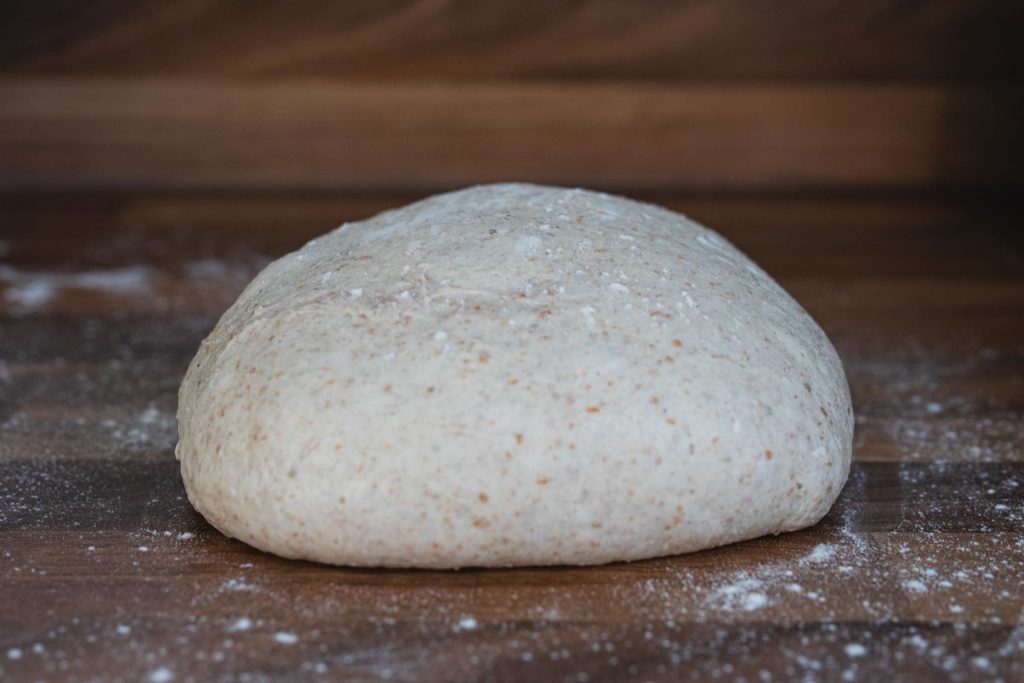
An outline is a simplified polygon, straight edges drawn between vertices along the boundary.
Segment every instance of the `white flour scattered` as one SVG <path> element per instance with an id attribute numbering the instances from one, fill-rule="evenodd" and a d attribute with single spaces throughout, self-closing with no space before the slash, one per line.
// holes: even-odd
<path id="1" fill-rule="evenodd" d="M 730 611 L 740 610 L 749 611 L 761 609 L 769 604 L 769 598 L 760 590 L 765 586 L 764 581 L 750 577 L 740 579 L 734 582 L 720 586 L 710 594 L 710 602 L 719 609 Z"/>
<path id="2" fill-rule="evenodd" d="M 150 672 L 148 676 L 148 681 L 151 683 L 167 683 L 174 679 L 174 674 L 168 667 L 160 667 Z"/>
<path id="3" fill-rule="evenodd" d="M 129 266 L 118 268 L 77 272 L 41 271 L 20 270 L 6 265 L 0 265 L 0 284 L 6 285 L 4 296 L 9 306 L 16 312 L 31 312 L 45 306 L 63 289 L 81 289 L 121 293 L 145 293 L 150 290 L 155 272 L 147 266 Z"/>
<path id="4" fill-rule="evenodd" d="M 903 356 L 886 355 L 853 357 L 846 368 L 851 385 L 861 387 L 861 393 L 872 398 L 858 405 L 855 445 L 893 443 L 901 459 L 908 461 L 969 461 L 976 462 L 1019 461 L 1019 445 L 1024 442 L 1024 420 L 1011 400 L 979 391 L 977 383 L 962 383 L 961 378 L 992 373 L 1002 357 L 992 349 L 982 347 L 973 354 L 955 353 L 946 357 L 936 351 L 922 349 L 908 343 Z M 964 393 L 950 395 L 950 386 Z"/>
<path id="5" fill-rule="evenodd" d="M 253 623 L 248 617 L 241 617 L 232 622 L 227 629 L 230 632 L 240 632 L 249 630 L 252 627 Z"/>
<path id="6" fill-rule="evenodd" d="M 465 630 L 467 631 L 477 629 L 478 623 L 476 619 L 472 617 L 463 617 L 458 623 L 455 630 L 458 631 Z"/>
<path id="7" fill-rule="evenodd" d="M 176 418 L 173 412 L 160 410 L 155 405 L 149 405 L 141 413 L 121 419 L 107 418 L 100 420 L 99 424 L 104 429 L 119 451 L 137 451 L 168 450 L 172 449 L 177 440 L 177 427 Z"/>
<path id="8" fill-rule="evenodd" d="M 756 592 L 749 592 L 743 598 L 741 604 L 742 608 L 746 611 L 751 611 L 763 608 L 769 604 L 769 601 L 767 597 L 764 593 Z"/>
<path id="9" fill-rule="evenodd" d="M 833 559 L 836 552 L 837 546 L 833 544 L 823 544 L 816 545 L 806 556 L 800 559 L 800 564 L 819 564 L 827 562 Z"/>
<path id="10" fill-rule="evenodd" d="M 866 655 L 867 651 L 866 647 L 858 643 L 850 643 L 845 646 L 844 650 L 849 657 L 862 657 Z"/>
<path id="11" fill-rule="evenodd" d="M 242 579 L 230 579 L 223 583 L 221 587 L 222 590 L 231 591 L 252 591 L 257 589 L 256 585 L 246 582 Z"/>

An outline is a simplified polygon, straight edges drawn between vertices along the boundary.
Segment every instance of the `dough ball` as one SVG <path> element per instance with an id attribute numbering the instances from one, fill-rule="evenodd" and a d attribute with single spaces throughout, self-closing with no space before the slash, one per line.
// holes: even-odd
<path id="1" fill-rule="evenodd" d="M 594 564 L 683 553 L 812 525 L 827 512 L 848 476 L 853 426 L 848 386 L 836 351 L 816 323 L 774 280 L 719 235 L 669 210 L 605 194 L 524 184 L 495 184 L 440 195 L 339 228 L 273 263 L 255 278 L 203 343 L 180 388 L 178 455 L 189 500 L 212 525 L 231 537 L 284 557 L 358 566 L 435 567 Z"/>

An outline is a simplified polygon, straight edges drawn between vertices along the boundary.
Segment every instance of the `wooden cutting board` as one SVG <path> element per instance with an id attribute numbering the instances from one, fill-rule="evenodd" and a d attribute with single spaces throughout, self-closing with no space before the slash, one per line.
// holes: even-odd
<path id="1" fill-rule="evenodd" d="M 190 357 L 217 317 L 261 264 L 343 219 L 355 218 L 406 198 L 126 196 L 6 197 L 0 206 L 12 226 L 0 235 L 0 470 L 0 680 L 492 680 L 583 681 L 610 680 L 1022 680 L 1024 667 L 1024 256 L 1015 233 L 1017 212 L 970 213 L 940 200 L 728 200 L 657 199 L 719 228 L 789 288 L 832 336 L 845 362 L 857 411 L 856 463 L 834 510 L 815 528 L 690 555 L 599 567 L 444 572 L 350 570 L 282 560 L 224 538 L 188 506 L 174 458 L 176 388 Z"/>

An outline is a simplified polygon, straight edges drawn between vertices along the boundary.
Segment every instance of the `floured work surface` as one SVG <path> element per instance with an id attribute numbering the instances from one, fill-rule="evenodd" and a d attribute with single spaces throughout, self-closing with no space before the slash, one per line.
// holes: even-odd
<path id="1" fill-rule="evenodd" d="M 218 315 L 264 262 L 337 224 L 410 199 L 180 197 L 129 195 L 96 200 L 73 195 L 58 203 L 29 196 L 1 200 L 11 228 L 0 235 L 0 676 L 14 681 L 59 678 L 163 681 L 231 677 L 252 680 L 289 680 L 347 676 L 354 680 L 706 680 L 717 677 L 757 680 L 819 679 L 1018 680 L 1024 674 L 1024 265 L 1011 210 L 981 214 L 924 200 L 695 200 L 649 197 L 715 227 L 769 271 L 819 320 L 844 359 L 857 413 L 856 459 L 849 484 L 827 519 L 812 529 L 686 556 L 593 568 L 436 572 L 345 570 L 277 559 L 225 538 L 207 526 L 186 502 L 173 456 L 175 393 L 185 366 Z M 86 226 L 77 237 L 66 232 L 71 221 Z"/>

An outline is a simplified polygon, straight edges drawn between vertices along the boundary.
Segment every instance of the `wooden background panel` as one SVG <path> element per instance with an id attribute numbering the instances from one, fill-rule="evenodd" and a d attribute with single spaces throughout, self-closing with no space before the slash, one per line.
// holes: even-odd
<path id="1" fill-rule="evenodd" d="M 1020 89 L 822 85 L 666 86 L 625 83 L 541 85 L 487 84 L 358 84 L 317 81 L 259 83 L 161 80 L 11 80 L 0 82 L 0 189 L 120 188 L 400 190 L 430 190 L 487 181 L 517 179 L 618 189 L 791 190 L 979 187 L 1007 189 L 1017 185 L 1021 151 L 1016 137 Z"/>
<path id="2" fill-rule="evenodd" d="M 339 76 L 349 78 L 546 78 L 737 79 L 1012 80 L 1024 70 L 1024 46 L 1019 39 L 1021 4 L 1007 0 L 936 0 L 929 2 L 882 0 L 847 2 L 732 0 L 678 0 L 500 1 L 445 0 L 305 2 L 297 6 L 284 0 L 232 3 L 209 0 L 80 0 L 69 2 L 9 2 L 0 4 L 0 71 L 9 73 L 76 74 L 154 74 L 244 76 Z"/>

